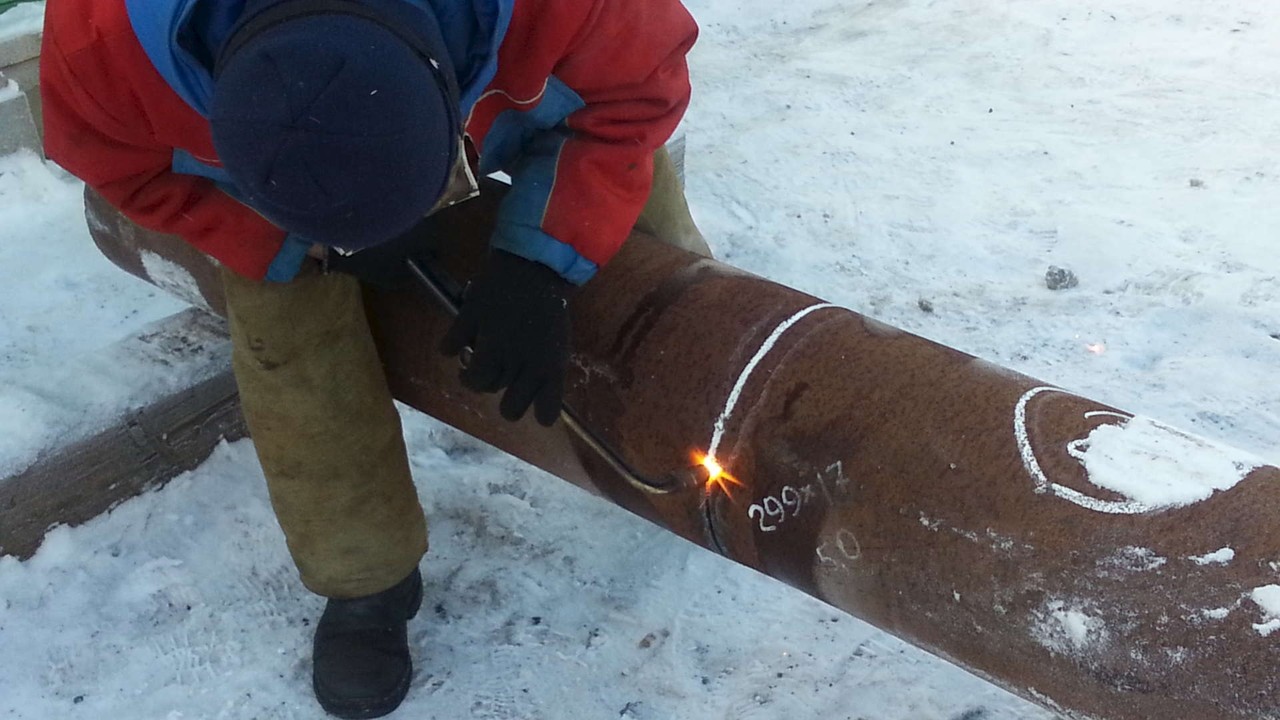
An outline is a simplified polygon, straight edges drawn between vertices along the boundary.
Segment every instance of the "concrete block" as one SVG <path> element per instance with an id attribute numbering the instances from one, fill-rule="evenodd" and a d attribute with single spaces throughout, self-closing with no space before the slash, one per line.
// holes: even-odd
<path id="1" fill-rule="evenodd" d="M 0 73 L 19 84 L 21 89 L 29 94 L 39 83 L 39 57 L 35 56 L 6 66 L 0 66 Z"/>
<path id="2" fill-rule="evenodd" d="M 0 69 L 4 69 L 24 62 L 39 56 L 42 34 L 38 32 L 28 32 L 11 36 L 6 34 L 0 36 Z"/>
<path id="3" fill-rule="evenodd" d="M 11 33 L 0 32 L 0 156 L 21 149 L 29 149 L 38 153 L 42 152 L 42 123 L 39 90 L 39 60 L 41 32 L 33 30 Z M 15 94 L 11 83 L 16 83 L 17 91 Z"/>
<path id="4" fill-rule="evenodd" d="M 38 153 L 42 152 L 41 138 L 26 94 L 20 90 L 14 91 L 15 84 L 11 84 L 0 74 L 0 155 L 4 155 L 23 149 L 28 149 Z"/>

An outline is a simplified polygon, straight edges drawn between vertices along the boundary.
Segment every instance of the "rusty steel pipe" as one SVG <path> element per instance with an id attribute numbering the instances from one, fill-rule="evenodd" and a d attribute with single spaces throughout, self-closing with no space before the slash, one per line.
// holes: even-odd
<path id="1" fill-rule="evenodd" d="M 1219 450 L 1201 441 L 830 305 L 809 296 L 637 235 L 582 293 L 575 309 L 575 346 L 567 399 L 595 435 L 643 478 L 690 472 L 695 452 L 712 452 L 737 479 L 660 495 L 641 492 L 564 427 L 500 421 L 494 398 L 466 392 L 458 383 L 456 363 L 433 351 L 449 319 L 421 294 L 369 291 L 365 301 L 395 395 L 404 402 L 629 509 L 704 547 L 773 576 L 1044 706 L 1076 717 L 1110 719 L 1278 720 L 1276 666 L 1280 619 L 1280 469 Z M 91 193 L 87 208 L 95 241 L 122 268 L 155 282 L 150 266 L 166 268 L 165 285 L 211 308 L 222 307 L 215 268 L 173 238 L 140 231 Z M 490 186 L 482 198 L 444 212 L 423 227 L 424 237 L 446 241 L 448 274 L 462 280 L 476 271 L 501 192 Z M 180 283 L 159 257 L 187 269 L 191 280 Z"/>
<path id="2" fill-rule="evenodd" d="M 688 473 L 674 473 L 658 480 L 649 480 L 636 474 L 619 454 L 596 436 L 579 418 L 569 405 L 562 403 L 558 418 L 578 443 L 587 447 L 618 476 L 634 487 L 646 493 L 659 495 L 679 492 L 697 483 L 696 477 Z M 441 311 L 451 318 L 456 318 L 461 312 L 461 298 L 454 295 L 445 277 L 437 277 L 429 266 L 429 258 L 411 258 L 406 261 L 407 269 L 412 277 Z M 461 365 L 466 366 L 472 352 L 471 347 L 464 347 L 460 355 Z"/>

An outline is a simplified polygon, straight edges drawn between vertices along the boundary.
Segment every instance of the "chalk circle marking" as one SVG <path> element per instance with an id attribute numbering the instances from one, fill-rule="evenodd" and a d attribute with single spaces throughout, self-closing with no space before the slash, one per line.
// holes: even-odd
<path id="1" fill-rule="evenodd" d="M 1079 398 L 1079 396 L 1059 388 L 1041 386 L 1028 391 L 1019 400 L 1015 408 L 1013 427 L 1015 437 L 1024 466 L 1035 482 L 1035 491 L 1040 494 L 1050 494 L 1090 510 L 1107 514 L 1122 515 L 1141 515 L 1158 509 L 1134 500 L 1104 500 L 1051 481 L 1041 467 L 1031 440 L 1027 424 L 1027 408 L 1032 399 L 1047 393 L 1057 393 Z M 1067 453 L 1083 464 L 1083 447 L 1087 440 L 1077 439 L 1067 444 Z M 1085 414 L 1086 418 L 1109 416 L 1127 421 L 1134 416 L 1111 411 L 1093 411 Z"/>

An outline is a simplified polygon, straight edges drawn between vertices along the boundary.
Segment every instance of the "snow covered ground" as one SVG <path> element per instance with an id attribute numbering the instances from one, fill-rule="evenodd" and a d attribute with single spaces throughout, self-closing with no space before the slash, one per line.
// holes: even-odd
<path id="1" fill-rule="evenodd" d="M 1280 224 L 1280 44 L 1280 8 L 1251 0 L 997 1 L 689 0 L 705 32 L 692 58 L 697 94 L 688 119 L 690 195 L 697 217 L 723 259 L 965 351 L 1276 461 L 1280 456 L 1280 269 L 1276 250 Z M 853 720 L 1040 720 L 1051 715 L 792 590 L 695 549 L 598 500 L 416 414 L 407 414 L 406 431 L 433 530 L 425 611 L 412 625 L 419 670 L 414 691 L 398 717 L 488 720 L 838 718 Z M 30 562 L 0 559 L 0 718 L 319 718 L 308 683 L 309 626 L 322 604 L 298 584 L 271 515 L 252 450 L 245 442 L 223 447 L 200 469 L 81 528 L 56 530 Z M 26 463 L 50 436 L 86 429 L 79 408 L 35 379 L 81 367 L 100 349 L 176 310 L 177 304 L 110 267 L 92 248 L 79 210 L 79 188 L 27 156 L 0 161 L 0 468 Z M 1055 293 L 1044 286 L 1050 264 L 1072 269 L 1080 286 Z"/>

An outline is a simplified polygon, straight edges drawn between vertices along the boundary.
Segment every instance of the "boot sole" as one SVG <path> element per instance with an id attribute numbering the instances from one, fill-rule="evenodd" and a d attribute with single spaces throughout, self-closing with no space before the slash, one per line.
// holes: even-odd
<path id="1" fill-rule="evenodd" d="M 410 688 L 413 675 L 413 666 L 411 658 L 405 672 L 393 690 L 384 697 L 354 700 L 336 698 L 328 695 L 313 676 L 313 690 L 320 705 L 327 713 L 343 720 L 366 720 L 383 717 L 393 712 L 400 706 L 407 695 Z M 421 583 L 416 585 L 415 597 L 406 616 L 406 622 L 416 616 L 420 609 L 424 595 Z"/>
<path id="2" fill-rule="evenodd" d="M 322 708 L 329 714 L 344 720 L 364 720 L 386 716 L 396 710 L 407 696 L 413 673 L 413 668 L 411 660 L 406 671 L 392 692 L 383 697 L 357 700 L 355 701 L 327 696 L 318 683 L 313 682 L 313 688 L 317 699 Z"/>

